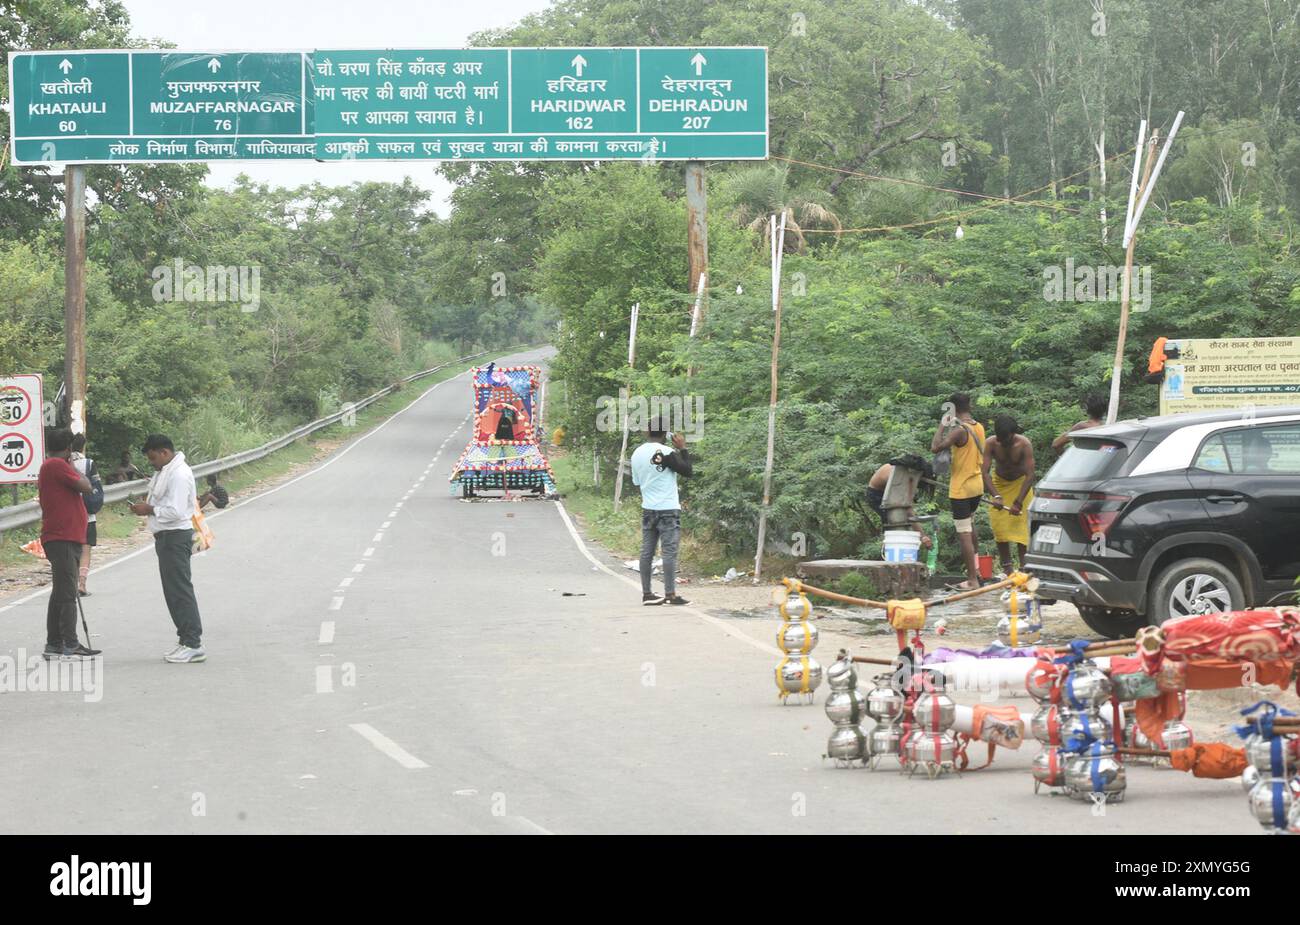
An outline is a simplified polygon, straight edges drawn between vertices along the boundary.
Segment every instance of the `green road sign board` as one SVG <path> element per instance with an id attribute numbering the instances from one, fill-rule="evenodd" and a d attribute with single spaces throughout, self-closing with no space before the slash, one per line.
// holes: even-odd
<path id="1" fill-rule="evenodd" d="M 279 52 L 83 51 L 17 52 L 10 55 L 14 162 L 19 164 L 293 159 L 464 160 L 761 159 L 767 156 L 767 49 L 744 47 L 651 48 L 481 48 L 437 50 L 331 50 Z"/>
<path id="2" fill-rule="evenodd" d="M 441 50 L 319 50 L 314 53 L 317 150 L 321 159 L 539 160 L 680 159 L 761 159 L 767 157 L 767 83 L 766 48 L 504 48 Z"/>
<path id="3" fill-rule="evenodd" d="M 316 155 L 309 85 L 311 68 L 310 55 L 302 52 L 49 51 L 10 54 L 13 154 L 14 163 L 66 162 L 77 163 L 156 162 L 312 158 Z"/>

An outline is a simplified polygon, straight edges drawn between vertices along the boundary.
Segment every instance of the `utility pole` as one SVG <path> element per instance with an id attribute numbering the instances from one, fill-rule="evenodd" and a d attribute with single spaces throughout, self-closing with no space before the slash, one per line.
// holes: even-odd
<path id="1" fill-rule="evenodd" d="M 700 280 L 708 274 L 707 212 L 707 190 L 704 164 L 700 161 L 688 161 L 685 170 L 688 233 L 687 237 L 689 266 L 688 273 L 688 292 L 695 293 L 699 292 Z M 698 302 L 694 309 L 692 329 L 697 334 L 707 307 L 706 296 L 704 301 Z"/>
<path id="2" fill-rule="evenodd" d="M 753 583 L 757 584 L 761 579 L 767 520 L 771 499 L 771 484 L 774 461 L 774 447 L 778 390 L 778 367 L 780 344 L 782 306 L 781 273 L 786 222 L 788 210 L 783 210 L 778 226 L 776 214 L 769 217 L 769 234 L 771 241 L 772 297 L 774 317 L 774 329 L 771 362 L 771 384 L 769 408 L 767 450 L 763 483 L 763 501 L 760 514 Z"/>
<path id="3" fill-rule="evenodd" d="M 64 185 L 65 189 L 65 297 L 64 301 L 65 347 L 64 375 L 70 426 L 74 432 L 85 433 L 87 384 L 86 375 L 85 329 L 85 168 L 81 165 L 67 165 L 65 169 Z"/>
<path id="4" fill-rule="evenodd" d="M 622 401 L 622 443 L 619 457 L 614 497 L 614 506 L 615 512 L 620 508 L 627 446 L 629 435 L 629 423 L 627 406 L 630 401 L 630 396 L 634 371 L 636 338 L 639 310 L 639 302 L 633 305 L 630 322 L 628 356 L 628 382 L 625 395 L 620 397 Z"/>

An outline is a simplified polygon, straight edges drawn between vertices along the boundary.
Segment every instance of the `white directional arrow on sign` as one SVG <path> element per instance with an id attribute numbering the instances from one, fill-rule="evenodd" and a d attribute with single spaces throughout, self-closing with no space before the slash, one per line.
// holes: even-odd
<path id="1" fill-rule="evenodd" d="M 580 53 L 572 59 L 571 64 L 575 69 L 577 77 L 581 77 L 584 69 L 588 63 Z"/>
<path id="2" fill-rule="evenodd" d="M 211 72 L 215 74 L 221 67 L 221 63 L 217 59 L 213 58 L 209 60 L 209 61 L 207 66 Z"/>
<path id="3" fill-rule="evenodd" d="M 695 66 L 697 76 L 701 76 L 702 72 L 702 67 L 707 64 L 707 60 L 701 53 L 697 52 L 695 56 L 692 58 L 690 63 Z"/>
<path id="4" fill-rule="evenodd" d="M 68 59 L 64 58 L 57 67 L 66 75 L 69 73 L 73 66 L 71 62 Z"/>

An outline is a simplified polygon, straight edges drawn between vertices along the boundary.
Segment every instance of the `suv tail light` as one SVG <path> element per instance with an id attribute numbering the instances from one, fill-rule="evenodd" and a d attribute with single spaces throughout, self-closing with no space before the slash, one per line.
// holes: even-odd
<path id="1" fill-rule="evenodd" d="M 1079 513 L 1079 519 L 1086 536 L 1090 538 L 1105 536 L 1126 504 L 1134 496 L 1130 494 L 1113 494 L 1098 492 L 1090 492 L 1086 497 L 1086 501 Z"/>

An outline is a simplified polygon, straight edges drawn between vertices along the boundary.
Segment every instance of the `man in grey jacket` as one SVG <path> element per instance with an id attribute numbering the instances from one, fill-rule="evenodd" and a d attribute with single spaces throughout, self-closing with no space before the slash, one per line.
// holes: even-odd
<path id="1" fill-rule="evenodd" d="M 147 498 L 130 506 L 132 513 L 148 517 L 148 528 L 154 536 L 162 587 L 167 606 L 178 633 L 178 645 L 163 657 L 170 663 L 189 663 L 206 661 L 206 653 L 201 644 L 202 626 L 191 575 L 193 525 L 192 518 L 196 510 L 196 489 L 194 476 L 183 454 L 175 451 L 172 441 L 166 435 L 154 434 L 147 437 L 143 451 L 155 472 L 150 483 Z"/>

